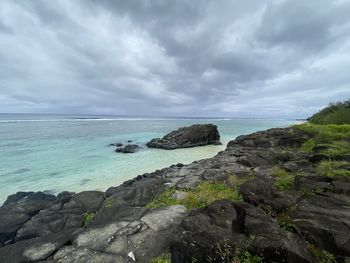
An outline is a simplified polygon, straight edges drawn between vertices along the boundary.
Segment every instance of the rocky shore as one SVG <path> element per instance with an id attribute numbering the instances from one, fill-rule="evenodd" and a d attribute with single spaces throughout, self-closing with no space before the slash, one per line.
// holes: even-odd
<path id="1" fill-rule="evenodd" d="M 178 164 L 149 174 L 141 175 L 118 186 L 109 188 L 106 192 L 88 191 L 75 194 L 66 192 L 55 196 L 42 193 L 18 193 L 9 197 L 0 210 L 0 262 L 149 262 L 163 254 L 164 262 L 180 263 L 193 262 L 316 262 L 350 262 L 350 176 L 330 176 L 319 170 L 321 162 L 330 158 L 324 151 L 324 147 L 315 147 L 309 152 L 300 150 L 314 135 L 299 128 L 273 129 L 239 137 L 228 144 L 226 149 L 213 158 L 197 161 L 187 165 Z M 348 175 L 350 157 L 343 154 L 338 169 Z M 201 189 L 212 189 L 212 184 L 220 195 L 210 201 L 211 190 L 201 194 Z M 230 196 L 221 200 L 220 196 Z M 210 200 L 201 204 L 200 200 Z M 243 261 L 248 258 L 256 261 Z"/>

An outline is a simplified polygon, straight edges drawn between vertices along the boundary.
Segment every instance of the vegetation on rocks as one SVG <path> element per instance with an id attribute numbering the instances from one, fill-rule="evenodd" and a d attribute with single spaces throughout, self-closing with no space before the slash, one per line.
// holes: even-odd
<path id="1" fill-rule="evenodd" d="M 152 259 L 150 262 L 151 263 L 171 263 L 171 255 L 170 253 L 166 253 L 164 254 L 163 254 L 157 257 Z"/>
<path id="2" fill-rule="evenodd" d="M 315 245 L 309 245 L 309 249 L 312 254 L 315 258 L 317 263 L 337 263 L 337 262 L 333 254 L 329 253 L 328 251 L 317 248 Z"/>
<path id="3" fill-rule="evenodd" d="M 348 163 L 340 161 L 323 160 L 325 161 L 321 161 L 316 169 L 316 170 L 318 174 L 330 177 L 350 177 L 350 171 L 342 168 L 344 166 Z"/>
<path id="4" fill-rule="evenodd" d="M 318 112 L 308 119 L 311 123 L 318 124 L 350 124 L 350 100 L 349 100 L 342 102 L 332 103 L 327 107 Z"/>
<path id="5" fill-rule="evenodd" d="M 237 189 L 228 186 L 227 184 L 223 183 L 205 181 L 201 182 L 195 190 L 190 190 L 186 189 L 186 195 L 183 199 L 179 200 L 175 199 L 173 196 L 176 190 L 175 188 L 170 188 L 165 191 L 152 201 L 145 206 L 148 208 L 156 208 L 168 206 L 173 205 L 184 205 L 186 208 L 191 209 L 203 207 L 216 201 L 226 199 L 234 201 L 241 200 L 240 196 Z"/>
<path id="6" fill-rule="evenodd" d="M 94 219 L 95 213 L 93 212 L 87 212 L 83 214 L 83 221 L 85 226 L 86 224 L 86 226 L 92 223 L 93 219 Z"/>
<path id="7" fill-rule="evenodd" d="M 279 191 L 289 190 L 293 188 L 294 180 L 295 176 L 294 174 L 283 169 L 279 167 L 275 167 L 272 173 L 272 175 L 276 177 L 276 180 L 274 184 L 275 188 Z"/>

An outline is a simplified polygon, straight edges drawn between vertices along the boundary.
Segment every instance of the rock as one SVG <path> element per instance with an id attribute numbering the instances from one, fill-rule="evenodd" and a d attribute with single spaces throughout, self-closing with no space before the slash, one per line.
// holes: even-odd
<path id="1" fill-rule="evenodd" d="M 113 144 L 109 144 L 109 146 L 120 147 L 124 146 L 123 145 L 122 143 L 111 143 Z"/>
<path id="2" fill-rule="evenodd" d="M 178 191 L 178 190 L 174 192 L 172 196 L 173 199 L 177 200 L 181 200 L 185 199 L 188 195 L 188 193 L 183 191 Z"/>
<path id="3" fill-rule="evenodd" d="M 119 153 L 134 153 L 138 151 L 141 147 L 139 145 L 133 144 L 130 144 L 126 145 L 127 146 L 117 148 L 115 151 Z"/>
<path id="4" fill-rule="evenodd" d="M 237 202 L 233 203 L 224 199 L 223 201 L 218 201 L 207 207 L 199 210 L 192 211 L 188 217 L 182 221 L 181 225 L 184 229 L 177 237 L 171 248 L 173 263 L 188 262 L 209 262 L 208 258 L 213 262 L 233 262 L 233 257 L 235 252 L 235 248 L 243 248 L 253 254 L 262 255 L 266 262 L 314 262 L 307 249 L 307 244 L 295 234 L 282 230 L 277 223 L 260 209 L 254 207 L 242 202 Z"/>
<path id="5" fill-rule="evenodd" d="M 103 192 L 95 191 L 85 191 L 77 194 L 73 196 L 72 197 L 63 207 L 65 209 L 76 209 L 80 211 L 82 212 L 80 213 L 88 212 L 92 212 L 98 210 L 104 199 L 104 194 Z"/>
<path id="6" fill-rule="evenodd" d="M 133 181 L 129 184 L 125 186 L 112 187 L 107 190 L 106 195 L 109 198 L 105 201 L 113 204 L 117 204 L 123 206 L 144 206 L 165 190 L 166 186 L 164 185 L 165 181 L 160 179 L 154 178 L 143 178 L 145 179 Z"/>
<path id="7" fill-rule="evenodd" d="M 290 217 L 294 225 L 298 235 L 305 237 L 305 239 L 319 248 L 324 249 L 337 256 L 350 257 L 350 215 L 349 211 L 350 203 L 350 197 L 342 195 L 330 193 L 325 194 L 320 194 L 312 195 L 300 201 L 295 209 L 290 213 Z"/>
<path id="8" fill-rule="evenodd" d="M 283 163 L 282 167 L 286 170 L 290 172 L 298 172 L 305 171 L 309 170 L 313 168 L 313 164 L 305 160 L 300 160 L 298 161 L 289 161 L 285 163 Z"/>
<path id="9" fill-rule="evenodd" d="M 196 124 L 198 125 L 193 125 L 189 127 L 184 127 L 174 131 L 164 136 L 162 139 L 158 138 L 153 139 L 145 145 L 150 148 L 160 148 L 168 150 L 176 149 L 181 148 L 186 148 L 206 145 L 213 144 L 215 145 L 220 144 L 220 136 L 216 126 L 212 124 Z"/>
<path id="10" fill-rule="evenodd" d="M 28 262 L 34 262 L 46 259 L 53 254 L 60 248 L 70 241 L 75 237 L 75 233 L 67 232 L 62 232 L 62 233 L 50 235 L 43 237 L 35 238 L 18 242 L 4 247 L 0 249 L 0 262 L 9 262 L 13 263 Z"/>

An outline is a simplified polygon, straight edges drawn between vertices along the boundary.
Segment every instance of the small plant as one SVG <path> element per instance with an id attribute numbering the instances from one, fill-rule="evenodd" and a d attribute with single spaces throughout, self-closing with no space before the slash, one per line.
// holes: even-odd
<path id="1" fill-rule="evenodd" d="M 166 253 L 164 254 L 163 254 L 157 257 L 152 259 L 150 262 L 151 263 L 171 263 L 171 255 L 170 253 Z"/>
<path id="2" fill-rule="evenodd" d="M 295 175 L 281 168 L 277 167 L 273 169 L 272 175 L 276 177 L 276 180 L 274 184 L 275 188 L 279 191 L 289 190 L 293 188 Z"/>
<path id="3" fill-rule="evenodd" d="M 310 252 L 314 257 L 318 263 L 337 263 L 337 262 L 333 254 L 329 253 L 328 251 L 317 248 L 315 245 L 309 245 L 309 247 L 308 247 Z"/>
<path id="4" fill-rule="evenodd" d="M 186 208 L 191 209 L 203 207 L 216 201 L 226 199 L 234 201 L 241 200 L 241 196 L 239 195 L 238 190 L 228 186 L 227 184 L 223 183 L 205 181 L 201 182 L 195 190 L 186 190 L 187 194 L 185 198 L 181 200 L 177 200 L 173 198 L 173 195 L 176 190 L 175 188 L 170 188 L 165 191 L 157 197 L 152 201 L 145 206 L 148 208 L 156 208 L 169 206 L 174 205 L 184 205 Z"/>
<path id="5" fill-rule="evenodd" d="M 85 226 L 86 224 L 86 226 L 92 223 L 93 220 L 96 213 L 92 212 L 87 212 L 83 214 L 83 220 Z"/>
<path id="6" fill-rule="evenodd" d="M 280 227 L 288 231 L 295 233 L 296 231 L 295 226 L 289 215 L 289 212 L 285 212 L 280 214 L 277 216 L 277 221 Z"/>
<path id="7" fill-rule="evenodd" d="M 107 200 L 105 206 L 107 208 L 112 208 L 113 204 L 112 205 L 112 200 Z"/>
<path id="8" fill-rule="evenodd" d="M 228 241 L 229 240 L 225 240 L 221 242 L 216 244 L 213 248 L 214 249 L 214 253 L 213 257 L 209 257 L 207 258 L 207 262 L 218 262 L 243 263 L 262 263 L 263 259 L 257 255 L 253 255 L 248 251 L 251 245 L 255 238 L 255 236 L 250 236 L 250 238 L 243 243 L 239 245 L 235 248 L 232 247 Z"/>

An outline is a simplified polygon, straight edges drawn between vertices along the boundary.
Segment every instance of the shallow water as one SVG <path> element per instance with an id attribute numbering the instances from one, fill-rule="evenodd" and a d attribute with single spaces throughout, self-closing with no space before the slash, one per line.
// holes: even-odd
<path id="1" fill-rule="evenodd" d="M 106 116 L 39 115 L 17 115 L 2 114 L 0 118 L 0 204 L 4 201 L 8 195 L 21 191 L 46 191 L 54 193 L 65 191 L 100 190 L 104 191 L 111 186 L 116 186 L 137 175 L 156 170 L 180 162 L 186 164 L 196 160 L 212 157 L 225 148 L 225 144 L 239 135 L 274 127 L 285 127 L 297 122 L 292 120 L 278 120 L 228 119 L 197 119 L 125 118 Z M 134 154 L 123 154 L 114 152 L 114 147 L 108 147 L 107 144 L 119 142 L 125 143 L 129 140 L 142 145 L 154 137 L 161 137 L 166 133 L 179 127 L 191 125 L 195 123 L 212 123 L 218 126 L 224 146 L 208 146 L 170 151 L 145 148 Z"/>

